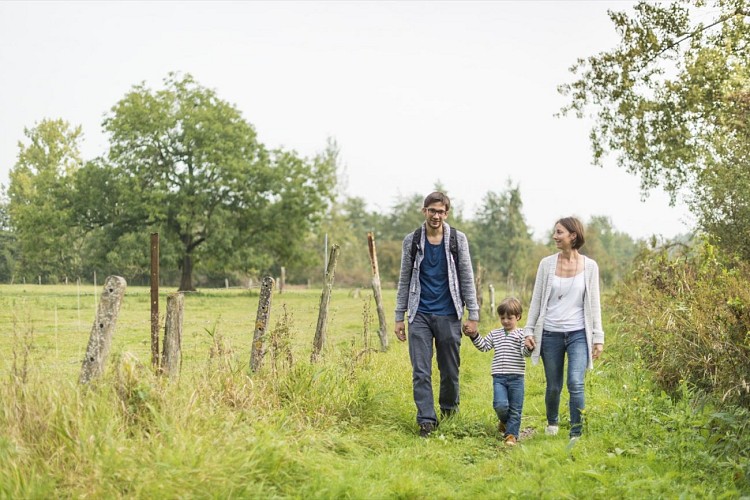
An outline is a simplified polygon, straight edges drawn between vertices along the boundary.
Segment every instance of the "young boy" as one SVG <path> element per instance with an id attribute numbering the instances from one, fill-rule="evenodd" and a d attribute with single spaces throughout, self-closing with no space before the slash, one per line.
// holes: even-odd
<path id="1" fill-rule="evenodd" d="M 522 308 L 520 301 L 512 297 L 503 300 L 497 307 L 497 312 L 503 327 L 491 331 L 486 337 L 465 328 L 464 332 L 472 341 L 476 348 L 483 352 L 494 349 L 491 371 L 493 378 L 493 406 L 499 418 L 498 430 L 504 435 L 504 443 L 509 446 L 514 446 L 518 440 L 524 396 L 525 357 L 529 357 L 532 351 L 525 346 L 523 329 L 518 328 L 518 322 L 521 318 Z"/>

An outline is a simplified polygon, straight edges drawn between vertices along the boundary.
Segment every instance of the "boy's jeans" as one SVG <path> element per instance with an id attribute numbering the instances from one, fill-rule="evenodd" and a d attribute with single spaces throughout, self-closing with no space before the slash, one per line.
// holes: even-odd
<path id="1" fill-rule="evenodd" d="M 546 388 L 545 399 L 547 420 L 549 425 L 558 425 L 560 398 L 562 389 L 565 355 L 568 354 L 567 386 L 569 394 L 570 424 L 570 437 L 580 436 L 582 431 L 582 422 L 581 415 L 585 407 L 584 386 L 584 379 L 585 371 L 588 365 L 588 349 L 585 329 L 571 332 L 553 332 L 543 331 L 541 358 L 543 362 L 546 380 Z"/>
<path id="2" fill-rule="evenodd" d="M 520 430 L 520 426 L 524 397 L 524 375 L 516 374 L 493 374 L 493 406 L 498 417 L 506 426 L 506 435 L 512 435 L 518 439 Z"/>

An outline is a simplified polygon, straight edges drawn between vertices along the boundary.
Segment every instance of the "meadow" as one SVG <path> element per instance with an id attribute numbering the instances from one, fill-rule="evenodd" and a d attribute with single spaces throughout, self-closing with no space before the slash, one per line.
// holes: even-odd
<path id="1" fill-rule="evenodd" d="M 528 366 L 522 427 L 531 434 L 513 448 L 505 447 L 496 430 L 489 371 L 491 353 L 479 353 L 466 338 L 462 346 L 461 411 L 441 424 L 428 440 L 417 436 L 407 345 L 391 334 L 395 290 L 384 290 L 390 349 L 380 353 L 376 308 L 370 290 L 334 289 L 330 305 L 327 341 L 321 361 L 311 365 L 310 358 L 321 290 L 292 290 L 274 294 L 265 360 L 261 371 L 251 374 L 248 369 L 259 293 L 240 289 L 204 290 L 186 295 L 181 377 L 176 381 L 154 376 L 150 367 L 150 296 L 147 287 L 127 288 L 105 376 L 87 388 L 77 382 L 100 291 L 91 286 L 0 285 L 0 396 L 0 498 L 622 498 L 739 498 L 750 494 L 746 462 L 710 451 L 733 436 L 716 432 L 717 410 L 707 403 L 697 404 L 686 386 L 680 398 L 660 391 L 641 362 L 637 347 L 619 331 L 617 321 L 605 315 L 606 346 L 603 359 L 586 377 L 585 436 L 571 447 L 566 436 L 567 400 L 563 392 L 561 435 L 544 436 L 544 378 L 541 366 Z M 484 334 L 497 323 L 486 311 L 480 326 Z"/>

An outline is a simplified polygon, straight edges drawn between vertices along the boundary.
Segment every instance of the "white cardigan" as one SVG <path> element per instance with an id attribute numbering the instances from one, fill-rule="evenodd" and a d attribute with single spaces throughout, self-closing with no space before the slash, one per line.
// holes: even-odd
<path id="1" fill-rule="evenodd" d="M 524 336 L 533 336 L 535 341 L 535 348 L 531 355 L 533 365 L 538 364 L 541 352 L 543 328 L 555 273 L 559 253 L 541 259 L 538 269 L 524 332 Z M 592 344 L 604 344 L 604 333 L 601 318 L 601 312 L 598 265 L 594 260 L 584 256 L 584 321 L 588 347 L 588 368 L 593 369 Z"/>

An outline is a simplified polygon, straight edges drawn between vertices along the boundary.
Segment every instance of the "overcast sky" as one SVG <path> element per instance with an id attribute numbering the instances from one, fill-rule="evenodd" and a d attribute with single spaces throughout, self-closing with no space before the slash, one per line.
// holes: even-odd
<path id="1" fill-rule="evenodd" d="M 574 214 L 586 220 L 593 215 L 609 215 L 615 228 L 639 238 L 654 234 L 669 237 L 692 230 L 692 220 L 684 206 L 670 207 L 665 193 L 655 191 L 642 203 L 638 178 L 616 168 L 612 159 L 605 168 L 593 167 L 588 139 L 589 123 L 573 118 L 553 117 L 565 101 L 555 88 L 572 79 L 568 69 L 576 60 L 613 47 L 617 39 L 606 11 L 631 9 L 633 2 L 580 1 L 384 2 L 213 2 L 183 1 L 155 2 L 12 2 L 0 0 L 0 183 L 7 185 L 8 173 L 16 161 L 23 130 L 46 118 L 61 118 L 84 128 L 83 157 L 87 159 L 106 154 L 107 141 L 100 128 L 104 114 L 134 85 L 142 82 L 157 89 L 169 71 L 188 73 L 238 107 L 268 147 L 284 147 L 309 157 L 323 150 L 329 137 L 339 144 L 347 194 L 364 198 L 373 210 L 387 211 L 400 196 L 428 193 L 438 181 L 445 186 L 457 207 L 470 216 L 488 191 L 503 192 L 508 179 L 520 186 L 526 218 L 537 239 L 546 236 L 557 217 Z"/>

